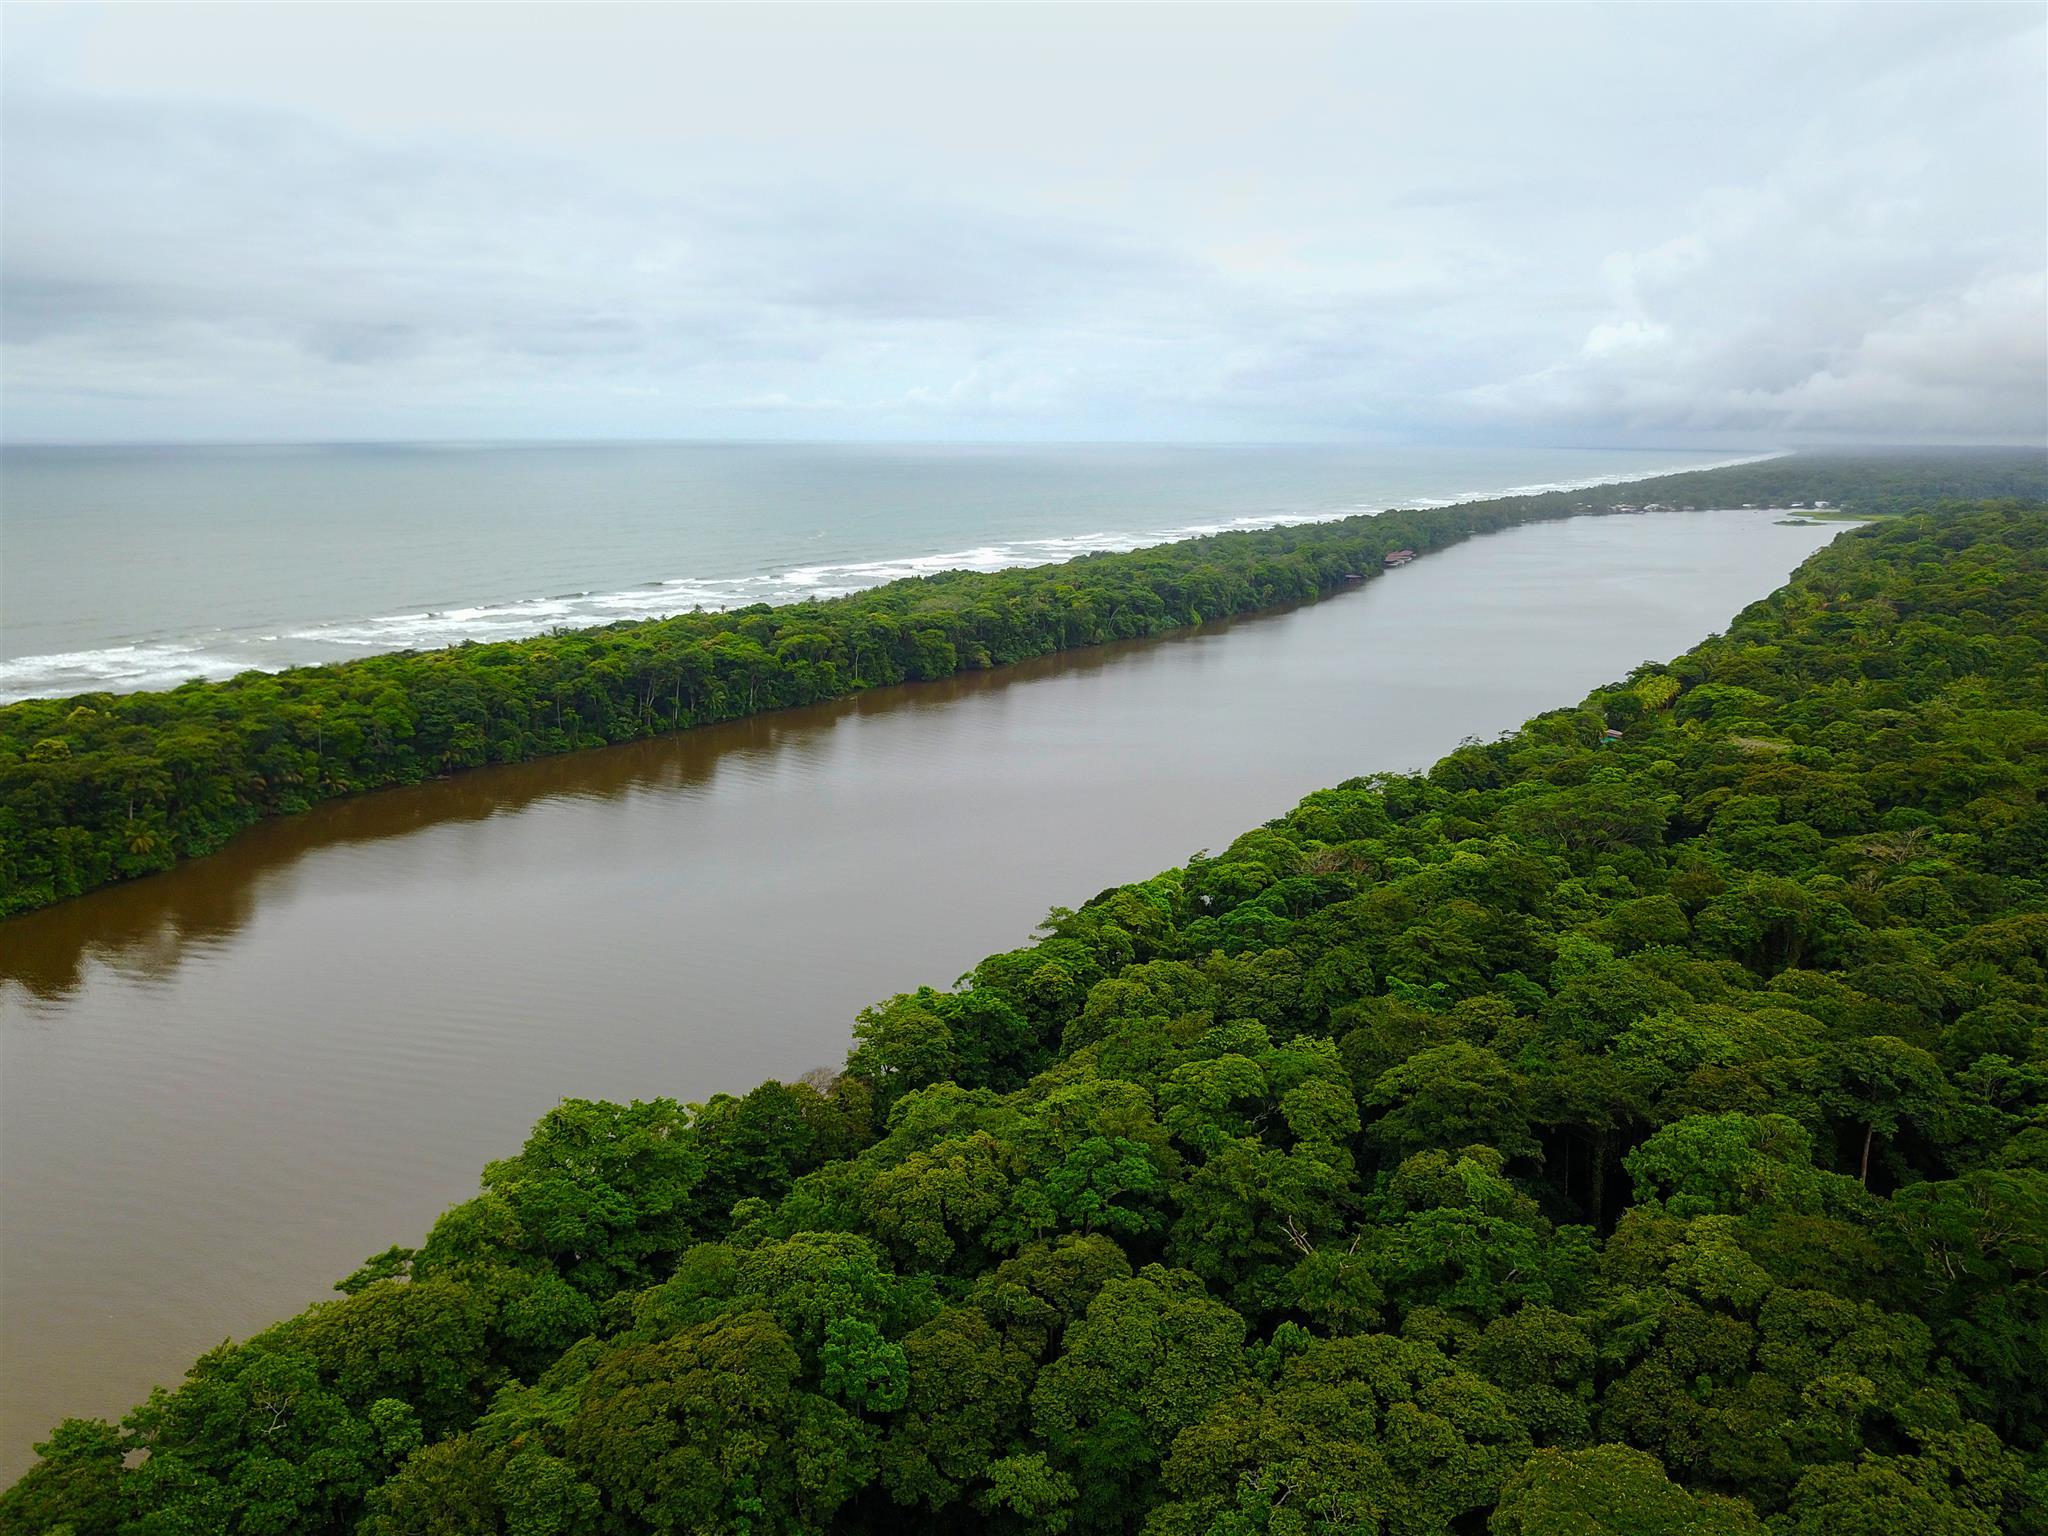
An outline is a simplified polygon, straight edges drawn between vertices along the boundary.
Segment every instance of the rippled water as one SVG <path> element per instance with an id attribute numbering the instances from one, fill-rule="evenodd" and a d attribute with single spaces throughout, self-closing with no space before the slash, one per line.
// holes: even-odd
<path id="1" fill-rule="evenodd" d="M 1146 644 L 1126 645 L 342 803 L 252 832 L 219 856 L 0 925 L 0 1377 L 0 1476 L 60 1414 L 116 1414 L 210 1346 L 301 1308 L 370 1252 L 417 1237 L 562 1095 L 701 1097 L 839 1061 L 860 1006 L 918 983 L 947 983 L 986 954 L 1022 943 L 1044 911 L 1217 847 L 1316 788 L 1362 772 L 1423 766 L 1469 735 L 1490 735 L 1719 629 L 1839 528 L 1777 526 L 1770 513 L 1726 512 L 1546 523 L 1462 544 L 1318 606 Z"/>

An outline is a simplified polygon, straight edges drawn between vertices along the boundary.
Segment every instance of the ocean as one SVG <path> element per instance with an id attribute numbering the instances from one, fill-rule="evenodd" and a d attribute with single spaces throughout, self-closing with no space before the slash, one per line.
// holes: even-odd
<path id="1" fill-rule="evenodd" d="M 1740 460 L 1731 454 L 1645 449 L 1286 446 L 912 446 L 711 444 L 451 445 L 15 448 L 0 449 L 0 701 L 103 690 L 131 691 L 396 650 L 500 639 L 692 610 L 830 597 L 911 574 L 1043 563 L 1223 530 L 1319 520 L 1506 492 L 1585 486 Z"/>

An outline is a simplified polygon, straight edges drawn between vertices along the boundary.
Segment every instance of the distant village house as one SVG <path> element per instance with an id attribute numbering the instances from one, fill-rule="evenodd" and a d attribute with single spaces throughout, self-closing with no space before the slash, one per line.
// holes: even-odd
<path id="1" fill-rule="evenodd" d="M 1416 558 L 1416 553 L 1411 549 L 1403 549 L 1391 553 L 1385 556 L 1383 563 L 1384 568 L 1391 569 L 1407 564 Z"/>

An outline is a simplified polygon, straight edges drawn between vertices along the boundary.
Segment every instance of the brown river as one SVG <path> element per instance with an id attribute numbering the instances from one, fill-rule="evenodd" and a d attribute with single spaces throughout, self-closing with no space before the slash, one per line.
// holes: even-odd
<path id="1" fill-rule="evenodd" d="M 561 1096 L 699 1098 L 839 1062 L 858 1008 L 919 983 L 947 984 L 985 954 L 1024 943 L 1045 911 L 1219 847 L 1314 789 L 1366 771 L 1423 767 L 1468 736 L 1490 736 L 1720 629 L 1841 528 L 1778 526 L 1776 512 L 1727 512 L 1572 520 L 1473 540 L 1321 604 L 1154 642 L 1128 644 L 332 805 L 249 833 L 216 857 L 0 925 L 0 1483 L 24 1469 L 33 1443 L 62 1415 L 117 1415 L 207 1348 L 302 1308 L 374 1250 L 417 1238 Z"/>

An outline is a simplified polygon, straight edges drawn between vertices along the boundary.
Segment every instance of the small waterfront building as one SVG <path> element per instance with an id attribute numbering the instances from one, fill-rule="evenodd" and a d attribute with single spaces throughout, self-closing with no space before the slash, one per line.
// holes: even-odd
<path id="1" fill-rule="evenodd" d="M 1390 553 L 1385 556 L 1383 563 L 1384 568 L 1393 569 L 1411 562 L 1416 558 L 1416 553 L 1411 549 L 1403 549 Z"/>

